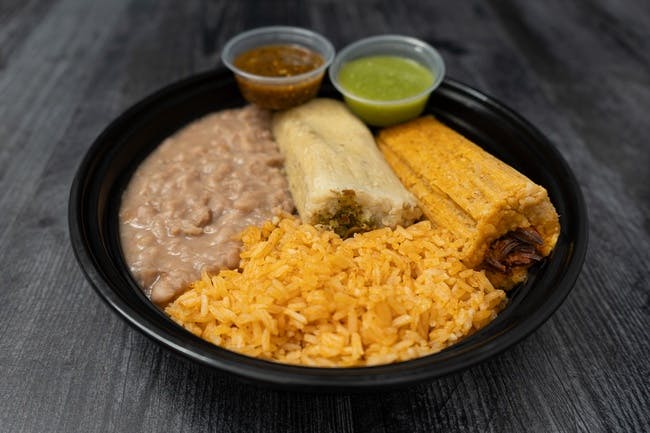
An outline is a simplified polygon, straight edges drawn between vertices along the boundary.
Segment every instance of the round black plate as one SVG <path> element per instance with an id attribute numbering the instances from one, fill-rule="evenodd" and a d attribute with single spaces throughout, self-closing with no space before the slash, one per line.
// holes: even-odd
<path id="1" fill-rule="evenodd" d="M 165 138 L 183 126 L 209 112 L 244 105 L 231 74 L 223 69 L 188 78 L 164 88 L 135 105 L 114 121 L 95 141 L 80 165 L 72 186 L 69 204 L 69 227 L 72 245 L 81 267 L 97 293 L 126 321 L 156 341 L 189 358 L 209 366 L 232 373 L 254 382 L 308 390 L 355 390 L 402 385 L 433 378 L 466 368 L 496 354 L 517 342 L 541 325 L 563 301 L 571 289 L 581 269 L 587 247 L 587 216 L 582 194 L 573 174 L 559 153 L 540 132 L 519 116 L 491 98 L 463 84 L 447 79 L 432 95 L 426 110 L 546 188 L 560 216 L 562 230 L 556 247 L 550 259 L 533 269 L 528 282 L 510 293 L 510 304 L 491 324 L 469 338 L 437 354 L 401 363 L 372 367 L 336 369 L 303 367 L 278 364 L 237 354 L 215 346 L 194 336 L 173 322 L 144 296 L 132 278 L 122 256 L 118 233 L 118 212 L 121 194 L 138 164 Z M 338 97 L 329 83 L 324 83 L 321 95 Z"/>

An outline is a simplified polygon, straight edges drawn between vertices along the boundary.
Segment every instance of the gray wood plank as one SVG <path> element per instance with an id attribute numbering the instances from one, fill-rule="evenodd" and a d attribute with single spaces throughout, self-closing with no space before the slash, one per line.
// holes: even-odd
<path id="1" fill-rule="evenodd" d="M 649 431 L 649 382 L 650 252 L 648 111 L 650 107 L 649 5 L 646 1 L 530 2 L 507 0 L 455 2 L 380 1 L 186 2 L 142 0 L 99 2 L 76 0 L 0 3 L 0 282 L 0 432 L 253 431 L 319 432 L 546 431 L 574 432 Z M 591 217 L 590 248 L 583 272 L 567 301 L 545 325 L 513 349 L 461 373 L 399 391 L 356 395 L 287 393 L 256 387 L 174 356 L 124 324 L 94 295 L 78 269 L 68 243 L 66 213 L 69 185 L 82 155 L 104 126 L 131 103 L 171 81 L 215 66 L 224 41 L 241 30 L 267 24 L 290 24 L 310 27 L 327 35 L 337 47 L 371 34 L 390 32 L 415 35 L 440 48 L 451 75 L 499 98 L 524 115 L 550 137 L 570 163 L 583 188 Z"/>

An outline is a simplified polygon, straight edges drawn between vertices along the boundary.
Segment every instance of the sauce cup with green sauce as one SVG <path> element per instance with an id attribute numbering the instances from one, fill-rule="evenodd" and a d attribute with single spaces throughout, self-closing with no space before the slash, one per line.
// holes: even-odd
<path id="1" fill-rule="evenodd" d="M 325 71 L 334 58 L 334 48 L 326 38 L 308 29 L 286 26 L 269 26 L 246 31 L 234 37 L 225 44 L 221 57 L 223 62 L 234 74 L 241 92 L 246 100 L 266 109 L 281 110 L 301 104 L 316 96 L 320 87 Z"/>
<path id="2" fill-rule="evenodd" d="M 441 82 L 445 73 L 445 66 L 442 58 L 436 50 L 421 40 L 399 35 L 383 35 L 362 39 L 345 47 L 336 57 L 330 66 L 329 73 L 332 83 L 343 95 L 345 101 L 351 111 L 367 123 L 374 126 L 387 126 L 403 122 L 416 117 L 421 114 L 431 93 Z"/>

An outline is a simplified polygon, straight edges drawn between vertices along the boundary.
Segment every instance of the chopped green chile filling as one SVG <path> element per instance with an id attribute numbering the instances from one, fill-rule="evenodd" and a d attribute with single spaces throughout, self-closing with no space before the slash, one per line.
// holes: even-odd
<path id="1" fill-rule="evenodd" d="M 362 219 L 363 210 L 356 200 L 356 193 L 352 190 L 344 190 L 337 194 L 337 205 L 334 213 L 330 212 L 321 213 L 317 215 L 317 223 L 333 231 L 343 238 L 351 237 L 355 233 L 368 231 L 376 228 L 376 222 L 372 219 Z"/>

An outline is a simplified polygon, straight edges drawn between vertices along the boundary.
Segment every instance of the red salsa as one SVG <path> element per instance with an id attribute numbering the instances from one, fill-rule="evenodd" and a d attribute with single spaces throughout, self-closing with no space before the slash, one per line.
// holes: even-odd
<path id="1" fill-rule="evenodd" d="M 236 67 L 245 72 L 263 77 L 291 77 L 307 73 L 324 65 L 324 59 L 320 54 L 303 47 L 295 45 L 267 45 L 250 49 L 236 57 L 233 63 Z M 247 100 L 267 109 L 284 109 L 304 103 L 315 96 L 318 91 L 323 74 L 313 77 L 309 77 L 302 81 L 286 83 L 268 83 L 247 78 L 237 75 L 236 77 L 243 95 Z"/>
<path id="2" fill-rule="evenodd" d="M 234 61 L 234 65 L 241 70 L 257 75 L 269 77 L 288 77 L 302 74 L 314 70 L 323 64 L 324 60 L 319 54 L 300 46 L 294 45 L 268 45 L 255 48 L 247 51 L 239 55 Z"/>

